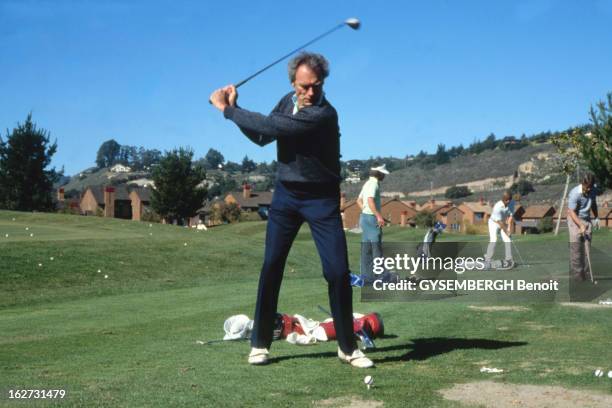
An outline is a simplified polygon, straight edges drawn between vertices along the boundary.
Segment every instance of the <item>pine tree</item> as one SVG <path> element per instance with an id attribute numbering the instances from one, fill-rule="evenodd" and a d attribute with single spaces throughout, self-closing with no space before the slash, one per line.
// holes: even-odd
<path id="1" fill-rule="evenodd" d="M 56 172 L 55 168 L 47 169 L 57 149 L 57 143 L 50 143 L 49 134 L 45 129 L 37 129 L 30 113 L 23 124 L 18 123 L 11 133 L 7 131 L 6 142 L 0 137 L 0 208 L 24 211 L 48 211 L 53 209 L 53 183 L 59 179 L 61 173 Z"/>

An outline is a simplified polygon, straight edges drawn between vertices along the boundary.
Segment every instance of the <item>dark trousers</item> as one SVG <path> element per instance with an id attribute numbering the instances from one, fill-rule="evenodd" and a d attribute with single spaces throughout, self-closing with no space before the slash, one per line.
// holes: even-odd
<path id="1" fill-rule="evenodd" d="M 328 185 L 297 183 L 285 183 L 277 182 L 268 216 L 264 261 L 260 276 L 251 342 L 252 347 L 269 348 L 272 340 L 279 293 L 286 260 L 295 237 L 303 222 L 308 223 L 320 257 L 324 276 L 328 284 L 329 301 L 339 346 L 344 353 L 351 354 L 357 347 L 353 329 L 352 291 L 350 283 L 346 239 L 343 231 L 339 207 L 339 185 Z"/>

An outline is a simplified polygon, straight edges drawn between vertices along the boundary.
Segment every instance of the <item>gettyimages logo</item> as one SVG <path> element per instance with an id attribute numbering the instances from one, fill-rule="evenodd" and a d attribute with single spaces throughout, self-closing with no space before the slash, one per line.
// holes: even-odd
<path id="1" fill-rule="evenodd" d="M 457 274 L 462 274 L 466 271 L 479 270 L 484 270 L 486 266 L 484 257 L 442 257 L 428 257 L 424 255 L 413 257 L 405 253 L 403 255 L 397 254 L 393 257 L 375 257 L 373 260 L 373 273 L 377 275 L 381 275 L 387 270 L 394 270 L 400 272 L 405 271 L 412 275 L 416 274 L 420 271 L 431 271 L 438 270 L 451 271 Z"/>
<path id="2" fill-rule="evenodd" d="M 488 241 L 439 242 L 428 246 L 420 242 L 388 242 L 377 248 L 362 242 L 361 271 L 360 277 L 363 281 L 361 292 L 361 301 L 405 301 L 446 300 L 462 302 L 512 303 L 521 302 L 544 303 L 556 302 L 595 301 L 612 289 L 612 258 L 606 251 L 593 247 L 590 253 L 590 260 L 595 279 L 591 280 L 588 273 L 583 279 L 571 274 L 568 243 L 557 240 L 528 240 L 514 243 L 510 249 L 499 244 L 489 260 Z"/>

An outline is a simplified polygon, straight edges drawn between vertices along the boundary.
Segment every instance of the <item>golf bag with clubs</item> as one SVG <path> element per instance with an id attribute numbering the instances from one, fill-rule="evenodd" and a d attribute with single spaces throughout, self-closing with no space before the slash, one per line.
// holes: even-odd
<path id="1" fill-rule="evenodd" d="M 417 256 L 427 258 L 431 256 L 431 251 L 434 244 L 438 235 L 442 234 L 447 225 L 438 221 L 430 228 L 428 230 L 425 235 L 422 243 L 417 246 Z"/>
<path id="2" fill-rule="evenodd" d="M 353 321 L 353 330 L 355 334 L 364 333 L 371 339 L 377 338 L 384 335 L 384 325 L 382 317 L 377 313 L 370 313 L 365 315 L 355 314 Z M 277 314 L 275 322 L 275 326 L 273 334 L 273 339 L 284 339 L 292 333 L 305 334 L 307 330 L 302 326 L 302 323 L 298 317 L 284 314 Z M 336 339 L 336 333 L 332 319 L 328 319 L 317 326 L 323 330 L 328 341 Z"/>

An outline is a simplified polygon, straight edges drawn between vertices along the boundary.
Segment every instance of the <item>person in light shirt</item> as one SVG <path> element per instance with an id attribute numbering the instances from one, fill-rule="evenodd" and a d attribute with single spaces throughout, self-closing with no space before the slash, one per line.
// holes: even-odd
<path id="1" fill-rule="evenodd" d="M 373 272 L 373 262 L 374 258 L 383 256 L 382 249 L 382 228 L 385 223 L 384 219 L 381 213 L 380 183 L 389 172 L 384 164 L 370 169 L 370 177 L 363 186 L 359 195 L 357 202 L 361 209 L 360 220 L 360 226 L 362 230 L 361 259 L 361 275 L 365 283 L 371 283 L 375 278 Z"/>
<path id="2" fill-rule="evenodd" d="M 513 223 L 513 213 L 510 205 L 512 197 L 510 192 L 506 191 L 503 195 L 501 200 L 494 205 L 491 216 L 488 222 L 489 234 L 490 237 L 487 251 L 485 255 L 485 264 L 490 266 L 495 250 L 498 234 L 501 236 L 504 243 L 505 253 L 505 259 L 502 261 L 501 268 L 510 268 L 514 266 L 511 244 L 511 231 Z"/>

